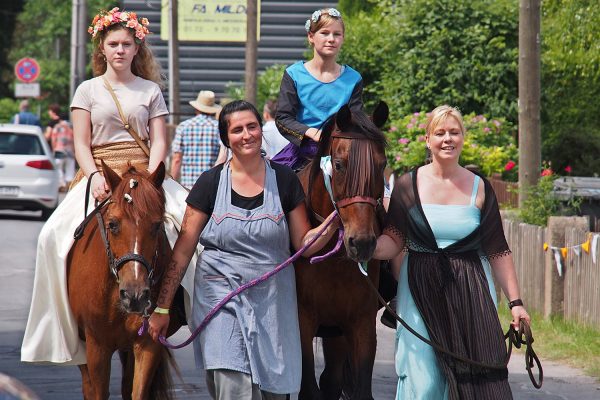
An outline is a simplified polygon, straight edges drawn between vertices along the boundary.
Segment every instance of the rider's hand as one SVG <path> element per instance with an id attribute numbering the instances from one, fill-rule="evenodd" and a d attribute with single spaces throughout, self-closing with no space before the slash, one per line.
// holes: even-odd
<path id="1" fill-rule="evenodd" d="M 320 140 L 321 134 L 321 130 L 319 130 L 315 128 L 310 128 L 305 132 L 305 136 L 306 136 L 316 142 L 319 142 Z"/>
<path id="2" fill-rule="evenodd" d="M 104 178 L 101 174 L 97 173 L 92 176 L 91 189 L 93 197 L 98 201 L 102 201 L 108 197 L 110 193 L 110 189 Z"/>
<path id="3" fill-rule="evenodd" d="M 152 313 L 149 319 L 149 333 L 154 341 L 159 342 L 159 336 L 167 337 L 168 326 L 169 328 L 170 317 L 168 314 Z"/>
<path id="4" fill-rule="evenodd" d="M 519 320 L 524 319 L 530 326 L 531 322 L 531 321 L 530 317 L 527 312 L 523 306 L 514 306 L 511 310 L 511 312 L 513 319 L 511 322 L 511 324 L 515 330 L 519 330 Z"/>

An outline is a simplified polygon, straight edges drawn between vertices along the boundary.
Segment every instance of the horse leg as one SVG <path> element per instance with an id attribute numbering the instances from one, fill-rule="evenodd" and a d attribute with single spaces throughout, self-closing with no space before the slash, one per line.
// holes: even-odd
<path id="1" fill-rule="evenodd" d="M 132 398 L 133 385 L 134 367 L 134 359 L 131 351 L 123 351 L 121 350 L 118 352 L 122 367 L 121 393 L 123 400 L 131 400 Z"/>
<path id="2" fill-rule="evenodd" d="M 301 386 L 298 398 L 300 400 L 320 400 L 321 396 L 315 376 L 315 367 L 313 349 L 313 339 L 317 329 L 316 322 L 304 312 L 302 311 L 302 307 L 299 307 L 300 333 L 302 357 L 302 373 Z"/>
<path id="3" fill-rule="evenodd" d="M 151 393 L 156 387 L 156 381 L 163 377 L 156 376 L 157 370 L 162 361 L 162 345 L 156 343 L 147 337 L 142 340 L 134 344 L 134 354 L 135 360 L 132 398 L 135 400 L 144 400 L 152 398 L 154 400 L 160 396 L 156 393 Z M 168 365 L 165 361 L 163 368 L 168 368 Z"/>
<path id="4" fill-rule="evenodd" d="M 88 333 L 86 336 L 86 345 L 87 367 L 92 395 L 91 400 L 104 400 L 109 398 L 110 366 L 112 352 L 98 344 L 93 336 Z"/>
<path id="5" fill-rule="evenodd" d="M 82 376 L 82 388 L 83 396 L 84 400 L 89 400 L 93 399 L 93 389 L 92 389 L 90 380 L 89 371 L 87 367 L 87 364 L 81 364 L 83 365 L 78 365 L 79 368 Z"/>
<path id="6" fill-rule="evenodd" d="M 350 365 L 352 369 L 353 387 L 354 389 L 350 398 L 354 400 L 372 400 L 372 376 L 376 350 L 376 340 L 375 315 L 367 315 L 357 321 L 357 326 L 348 330 L 349 333 L 348 338 L 351 351 L 350 356 Z"/>
<path id="7" fill-rule="evenodd" d="M 323 338 L 323 352 L 325 364 L 325 368 L 320 377 L 319 384 L 322 394 L 324 400 L 337 400 L 340 398 L 342 391 L 344 367 L 346 360 L 348 359 L 349 349 L 348 343 L 343 335 L 338 337 Z"/>

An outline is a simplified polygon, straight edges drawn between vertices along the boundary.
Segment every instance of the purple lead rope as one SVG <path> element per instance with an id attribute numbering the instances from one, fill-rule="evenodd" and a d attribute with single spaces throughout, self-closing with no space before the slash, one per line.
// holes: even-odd
<path id="1" fill-rule="evenodd" d="M 306 250 L 323 234 L 334 218 L 333 216 L 329 221 L 314 237 L 293 255 L 281 264 L 276 267 L 271 271 L 240 286 L 231 292 L 220 301 L 205 317 L 198 327 L 194 331 L 188 339 L 177 345 L 171 344 L 163 335 L 159 336 L 159 341 L 168 348 L 173 349 L 178 349 L 190 344 L 205 327 L 218 311 L 228 302 L 234 297 L 238 295 L 242 292 L 256 285 L 265 281 L 285 268 L 298 259 L 301 255 Z M 338 240 L 334 249 L 323 256 L 314 257 L 310 259 L 311 264 L 321 261 L 330 256 L 339 250 L 341 246 L 343 237 L 343 228 L 339 229 Z M 143 322 L 138 331 L 139 336 L 143 335 L 148 329 L 148 322 L 147 318 L 143 318 Z M 334 216 L 337 215 L 337 211 L 334 211 Z"/>

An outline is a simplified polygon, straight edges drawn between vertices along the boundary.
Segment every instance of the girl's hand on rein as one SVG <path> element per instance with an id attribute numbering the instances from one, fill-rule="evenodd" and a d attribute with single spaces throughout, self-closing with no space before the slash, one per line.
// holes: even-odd
<path id="1" fill-rule="evenodd" d="M 100 174 L 95 174 L 92 178 L 92 185 L 91 183 L 93 197 L 98 201 L 102 201 L 108 197 L 110 193 L 110 189 L 106 182 L 104 177 Z"/>
<path id="2" fill-rule="evenodd" d="M 149 319 L 149 326 L 148 331 L 152 338 L 155 342 L 159 343 L 159 337 L 162 336 L 166 337 L 168 328 L 170 321 L 170 316 L 167 314 L 152 313 Z"/>
<path id="3" fill-rule="evenodd" d="M 527 312 L 523 306 L 514 306 L 511 310 L 511 312 L 513 319 L 511 322 L 511 324 L 515 330 L 518 330 L 520 325 L 519 324 L 520 320 L 523 319 L 530 325 L 531 323 L 531 319 Z"/>

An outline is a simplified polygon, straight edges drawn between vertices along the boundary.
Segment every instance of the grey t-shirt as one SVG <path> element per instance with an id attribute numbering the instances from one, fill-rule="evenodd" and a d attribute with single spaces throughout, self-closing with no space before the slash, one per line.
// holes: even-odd
<path id="1" fill-rule="evenodd" d="M 118 109 L 109 91 L 105 86 L 103 79 L 99 76 L 81 83 L 76 91 L 70 109 L 79 108 L 91 112 L 92 136 L 91 143 L 92 147 L 106 144 L 133 140 L 131 135 L 124 127 L 119 115 Z M 159 86 L 151 81 L 138 77 L 126 84 L 112 84 L 113 89 L 121 105 L 124 114 L 128 122 L 143 140 L 149 140 L 149 128 L 148 123 L 150 119 L 169 114 Z"/>

